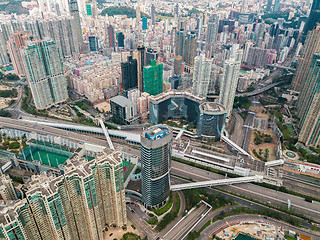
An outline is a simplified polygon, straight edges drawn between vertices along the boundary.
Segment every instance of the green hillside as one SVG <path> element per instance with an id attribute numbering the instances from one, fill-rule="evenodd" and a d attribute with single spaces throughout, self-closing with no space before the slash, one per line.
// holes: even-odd
<path id="1" fill-rule="evenodd" d="M 134 8 L 132 8 L 124 6 L 111 6 L 113 7 L 109 7 L 103 10 L 101 13 L 102 16 L 109 15 L 107 16 L 122 15 L 127 15 L 128 18 L 136 18 L 136 12 Z M 146 14 L 141 12 L 141 17 L 145 17 L 143 16 L 150 17 Z"/>

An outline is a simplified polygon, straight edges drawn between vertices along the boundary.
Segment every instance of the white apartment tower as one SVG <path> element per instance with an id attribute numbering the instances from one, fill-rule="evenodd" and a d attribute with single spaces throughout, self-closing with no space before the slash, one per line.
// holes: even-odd
<path id="1" fill-rule="evenodd" d="M 204 54 L 200 54 L 202 55 L 195 57 L 194 63 L 193 84 L 193 94 L 197 96 L 203 97 L 207 96 L 211 73 L 212 65 L 212 61 L 211 59 L 207 59 Z"/>
<path id="2" fill-rule="evenodd" d="M 230 116 L 233 108 L 234 99 L 238 82 L 241 63 L 242 56 L 243 52 L 242 50 L 238 50 L 235 56 L 235 58 L 231 59 L 225 61 L 223 71 L 222 79 L 220 88 L 220 92 L 218 102 L 224 106 L 226 108 L 227 112 L 227 120 Z"/>

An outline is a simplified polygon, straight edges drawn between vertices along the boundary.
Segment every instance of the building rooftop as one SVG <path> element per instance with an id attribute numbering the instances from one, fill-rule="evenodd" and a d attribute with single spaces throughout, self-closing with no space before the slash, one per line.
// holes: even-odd
<path id="1" fill-rule="evenodd" d="M 177 97 L 182 97 L 187 98 L 196 102 L 201 103 L 205 102 L 205 98 L 203 98 L 196 96 L 189 92 L 183 91 L 178 91 L 172 90 L 170 91 L 164 92 L 158 95 L 150 97 L 150 102 L 154 103 L 155 104 L 162 102 L 170 98 Z"/>
<path id="2" fill-rule="evenodd" d="M 226 111 L 225 107 L 220 104 L 213 102 L 206 102 L 202 104 L 199 107 L 201 111 L 215 113 L 220 112 L 224 112 Z"/>
<path id="3" fill-rule="evenodd" d="M 169 128 L 163 125 L 156 125 L 158 126 L 150 127 L 150 128 L 146 130 L 145 135 L 146 138 L 150 140 L 156 140 L 164 137 L 169 134 L 170 131 Z"/>
<path id="4" fill-rule="evenodd" d="M 122 96 L 117 96 L 111 99 L 111 101 L 112 101 L 121 106 L 121 107 L 125 107 L 131 105 L 132 105 L 132 101 L 127 98 L 126 98 Z"/>

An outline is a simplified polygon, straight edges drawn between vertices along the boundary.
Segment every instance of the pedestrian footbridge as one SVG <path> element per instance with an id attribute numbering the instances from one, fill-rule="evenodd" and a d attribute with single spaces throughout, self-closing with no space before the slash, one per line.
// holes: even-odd
<path id="1" fill-rule="evenodd" d="M 215 186 L 226 185 L 236 184 L 241 183 L 256 182 L 260 182 L 263 180 L 263 176 L 259 175 L 254 175 L 256 176 L 244 177 L 233 178 L 223 179 L 213 180 L 197 182 L 185 183 L 181 184 L 171 185 L 171 190 L 174 191 L 184 190 L 188 189 L 199 188 Z"/>

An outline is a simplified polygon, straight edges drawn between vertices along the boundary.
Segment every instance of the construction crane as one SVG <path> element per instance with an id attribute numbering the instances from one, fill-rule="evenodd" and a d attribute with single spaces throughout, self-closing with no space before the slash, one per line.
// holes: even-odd
<path id="1" fill-rule="evenodd" d="M 237 228 L 233 227 L 225 220 L 225 221 L 230 228 L 231 228 L 233 232 L 237 232 L 239 230 Z"/>

